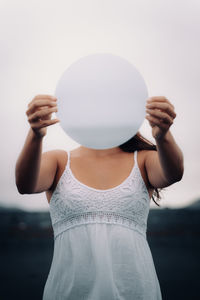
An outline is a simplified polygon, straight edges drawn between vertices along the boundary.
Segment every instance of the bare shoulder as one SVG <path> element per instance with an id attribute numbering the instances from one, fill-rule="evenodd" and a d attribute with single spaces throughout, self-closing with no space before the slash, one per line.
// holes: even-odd
<path id="1" fill-rule="evenodd" d="M 57 165 L 57 171 L 56 171 L 53 183 L 49 190 L 46 191 L 46 196 L 49 203 L 52 195 L 65 168 L 68 160 L 68 156 L 67 151 L 60 149 L 54 149 L 56 150 L 51 150 L 44 153 L 47 155 L 51 158 L 55 160 Z"/>
<path id="2" fill-rule="evenodd" d="M 53 159 L 58 163 L 56 164 L 60 164 L 61 160 L 62 162 L 64 158 L 65 161 L 68 157 L 67 152 L 67 151 L 60 149 L 56 149 L 54 150 L 50 150 L 43 153 L 43 155 L 49 158 Z"/>
<path id="3" fill-rule="evenodd" d="M 146 161 L 147 159 L 151 159 L 154 160 L 158 155 L 157 151 L 155 150 L 142 150 L 138 151 L 138 164 L 141 165 L 142 169 L 143 167 L 146 173 L 147 172 L 146 165 Z"/>
<path id="4" fill-rule="evenodd" d="M 158 152 L 154 150 L 138 150 L 138 159 L 139 163 L 144 164 L 145 164 L 145 161 L 147 157 L 154 157 L 152 156 L 157 155 L 156 153 Z"/>
<path id="5" fill-rule="evenodd" d="M 137 158 L 138 166 L 139 168 L 144 181 L 148 189 L 151 193 L 152 195 L 153 189 L 153 188 L 149 181 L 146 167 L 145 162 L 147 158 L 147 157 L 157 155 L 157 151 L 153 150 L 138 150 Z"/>

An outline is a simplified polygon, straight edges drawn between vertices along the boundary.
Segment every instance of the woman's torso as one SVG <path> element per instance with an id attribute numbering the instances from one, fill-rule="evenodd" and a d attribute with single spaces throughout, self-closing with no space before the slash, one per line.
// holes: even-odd
<path id="1" fill-rule="evenodd" d="M 68 153 L 68 158 L 65 151 L 61 152 L 58 160 L 59 166 L 54 185 L 54 192 L 49 195 L 50 213 L 54 234 L 54 252 L 51 267 L 45 286 L 43 300 L 55 299 L 62 300 L 66 299 L 109 300 L 136 299 L 141 300 L 162 300 L 158 279 L 151 254 L 146 238 L 147 220 L 149 209 L 149 187 L 147 190 L 144 162 L 145 156 L 144 152 L 122 153 L 108 157 L 102 157 L 95 160 L 84 156 L 76 150 Z"/>
<path id="2" fill-rule="evenodd" d="M 76 179 L 85 185 L 99 190 L 104 190 L 112 188 L 117 186 L 121 184 L 129 175 L 132 169 L 134 163 L 133 160 L 133 153 L 130 153 L 122 151 L 116 154 L 96 159 L 92 157 L 86 157 L 82 155 L 81 149 L 80 147 L 70 151 L 70 168 L 73 174 Z M 65 169 L 67 164 L 68 158 L 67 152 L 61 149 L 57 158 L 58 166 L 57 171 L 55 175 L 54 181 L 50 189 L 46 191 L 46 196 L 49 203 L 53 193 L 57 185 L 59 180 L 63 173 Z M 145 155 L 147 150 L 142 150 L 138 152 L 138 166 L 147 189 L 150 197 L 152 196 L 153 190 L 149 183 L 144 163 L 145 159 Z"/>

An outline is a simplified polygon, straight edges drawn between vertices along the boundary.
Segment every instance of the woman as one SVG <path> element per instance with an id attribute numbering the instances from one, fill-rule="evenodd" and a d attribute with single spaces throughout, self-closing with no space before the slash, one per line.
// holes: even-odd
<path id="1" fill-rule="evenodd" d="M 96 150 L 81 146 L 72 151 L 54 150 L 42 153 L 42 142 L 47 130 L 47 126 L 57 123 L 58 119 L 51 120 L 51 113 L 57 111 L 56 98 L 48 95 L 37 95 L 29 104 L 26 112 L 30 125 L 30 129 L 23 148 L 16 163 L 16 183 L 19 193 L 23 194 L 40 193 L 45 191 L 50 208 L 50 213 L 54 234 L 54 252 L 51 266 L 44 289 L 43 300 L 85 299 L 90 300 L 112 300 L 116 299 L 153 300 L 162 300 L 160 287 L 151 253 L 146 237 L 147 221 L 151 197 L 155 191 L 159 199 L 159 189 L 180 181 L 183 175 L 183 155 L 169 130 L 176 115 L 174 107 L 169 100 L 162 96 L 149 98 L 146 107 L 147 114 L 146 118 L 152 128 L 152 134 L 156 142 L 155 146 L 142 137 L 139 133 L 122 145 L 110 149 Z"/>

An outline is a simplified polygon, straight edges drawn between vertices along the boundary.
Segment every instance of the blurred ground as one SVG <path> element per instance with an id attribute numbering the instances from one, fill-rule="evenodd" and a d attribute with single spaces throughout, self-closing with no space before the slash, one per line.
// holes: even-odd
<path id="1" fill-rule="evenodd" d="M 2 208 L 0 211 L 0 278 L 1 285 L 0 292 L 0 300 L 21 300 L 25 299 L 32 300 L 38 300 L 42 299 L 42 294 L 51 264 L 53 253 L 53 231 L 51 225 L 49 212 L 33 213 L 17 210 L 6 209 Z M 148 223 L 147 239 L 152 252 L 153 257 L 164 300 L 183 300 L 187 299 L 195 300 L 200 299 L 199 285 L 200 263 L 200 210 L 199 205 L 188 206 L 190 207 L 179 209 L 151 209 L 149 214 Z"/>

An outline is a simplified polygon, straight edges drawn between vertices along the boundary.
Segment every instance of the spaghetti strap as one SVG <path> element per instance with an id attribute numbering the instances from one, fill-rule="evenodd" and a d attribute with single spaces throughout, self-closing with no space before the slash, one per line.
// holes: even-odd
<path id="1" fill-rule="evenodd" d="M 70 168 L 70 152 L 71 151 L 67 150 L 68 158 L 67 162 L 67 166 L 66 166 L 69 170 Z"/>
<path id="2" fill-rule="evenodd" d="M 137 157 L 137 151 L 138 150 L 134 151 L 134 161 L 136 166 L 138 166 Z"/>

